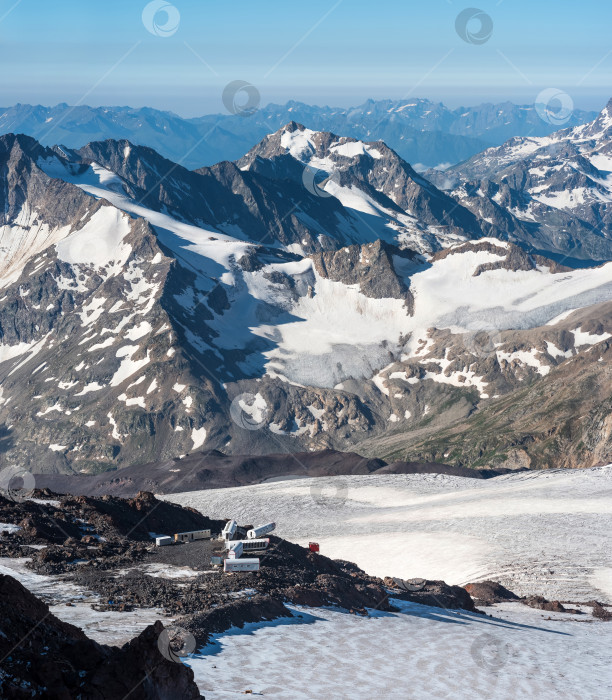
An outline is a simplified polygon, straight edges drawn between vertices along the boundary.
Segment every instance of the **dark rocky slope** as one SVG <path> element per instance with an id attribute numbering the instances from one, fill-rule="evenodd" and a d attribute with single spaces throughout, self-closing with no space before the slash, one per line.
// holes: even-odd
<path id="1" fill-rule="evenodd" d="M 0 498 L 0 522 L 16 525 L 19 529 L 0 537 L 0 555 L 11 557 L 29 556 L 29 567 L 40 573 L 55 575 L 61 573 L 81 587 L 97 593 L 102 601 L 113 600 L 115 605 L 125 607 L 162 607 L 170 614 L 196 614 L 227 602 L 228 597 L 245 598 L 245 590 L 282 601 L 315 606 L 329 604 L 363 612 L 368 607 L 390 609 L 389 596 L 383 580 L 366 574 L 354 564 L 334 560 L 272 535 L 269 548 L 261 556 L 261 570 L 226 576 L 210 572 L 210 557 L 224 552 L 224 544 L 216 538 L 161 548 L 155 547 L 149 531 L 172 534 L 183 529 L 211 529 L 216 536 L 226 521 L 211 520 L 193 510 L 155 499 L 151 493 L 141 493 L 129 500 L 108 496 L 98 499 L 85 497 L 63 496 L 37 491 L 37 500 L 10 501 Z M 195 572 L 188 582 L 151 576 L 147 573 L 149 563 L 166 567 L 187 566 Z M 470 605 L 461 589 L 450 587 L 449 592 L 455 596 L 458 607 Z M 243 536 L 251 525 L 245 523 L 241 531 Z M 31 544 L 40 547 L 32 552 Z"/>
<path id="2" fill-rule="evenodd" d="M 48 488 L 55 492 L 82 494 L 93 496 L 109 494 L 125 497 L 133 496 L 140 491 L 146 490 L 162 494 L 185 492 L 203 489 L 243 486 L 273 479 L 292 477 L 320 477 L 353 474 L 386 474 L 437 473 L 470 478 L 492 478 L 507 470 L 473 469 L 431 462 L 413 462 L 399 461 L 388 463 L 382 459 L 363 457 L 355 453 L 330 450 L 289 454 L 245 455 L 230 455 L 214 450 L 210 452 L 194 453 L 183 458 L 136 465 L 94 476 L 51 474 L 36 474 L 35 478 L 38 488 Z"/>
<path id="3" fill-rule="evenodd" d="M 136 700 L 172 700 L 178 697 L 190 700 L 201 698 L 191 669 L 183 664 L 173 662 L 164 657 L 158 647 L 158 640 L 164 629 L 161 621 L 147 627 L 139 636 L 120 648 L 107 647 L 92 641 L 79 629 L 60 620 L 50 612 L 48 606 L 34 596 L 11 576 L 0 575 L 0 696 L 5 699 L 24 700 L 29 697 L 50 700 L 67 700 L 78 697 L 82 700 L 114 700 L 128 696 Z"/>

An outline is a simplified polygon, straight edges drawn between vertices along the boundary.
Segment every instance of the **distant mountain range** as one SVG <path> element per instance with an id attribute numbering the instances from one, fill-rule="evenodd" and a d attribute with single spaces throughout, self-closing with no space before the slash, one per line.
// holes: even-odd
<path id="1" fill-rule="evenodd" d="M 392 460 L 438 462 L 470 467 L 579 466 L 612 459 L 608 369 L 612 324 L 612 264 L 577 270 L 553 262 L 540 251 L 612 260 L 609 246 L 606 153 L 611 140 L 609 106 L 592 123 L 546 137 L 515 139 L 443 175 L 455 181 L 436 186 L 380 140 L 367 142 L 311 129 L 293 121 L 267 136 L 238 161 L 189 170 L 146 147 L 111 139 L 77 148 L 44 146 L 27 135 L 0 135 L 0 466 L 18 464 L 33 471 L 89 473 L 214 449 L 234 455 L 349 449 Z M 601 232 L 579 250 L 571 239 L 551 235 L 556 221 L 578 197 L 587 214 L 596 198 Z M 548 203 L 525 218 L 522 207 L 544 190 Z M 509 200 L 494 193 L 506 186 L 514 190 Z M 565 194 L 556 198 L 545 188 L 549 185 Z M 518 166 L 516 182 L 505 182 Z"/>
<path id="2" fill-rule="evenodd" d="M 428 177 L 479 218 L 489 221 L 497 230 L 499 235 L 507 235 L 512 241 L 515 236 L 558 260 L 612 260 L 612 99 L 592 122 L 558 131 L 548 136 L 514 137 L 499 147 L 490 148 L 442 174 L 434 171 L 427 172 Z"/>
<path id="3" fill-rule="evenodd" d="M 151 147 L 167 158 L 193 169 L 226 160 L 237 160 L 265 137 L 291 121 L 299 122 L 313 130 L 331 132 L 368 141 L 382 140 L 417 169 L 458 163 L 493 145 L 499 145 L 514 136 L 546 136 L 557 128 L 540 119 L 533 105 L 515 105 L 509 102 L 454 109 L 423 99 L 369 101 L 358 107 L 348 109 L 311 106 L 296 101 L 281 105 L 271 104 L 248 117 L 218 114 L 189 119 L 182 118 L 173 113 L 149 108 L 70 106 L 66 104 L 48 107 L 19 104 L 9 108 L 0 108 L 0 133 L 23 133 L 34 137 L 43 145 L 62 144 L 70 148 L 79 148 L 90 142 L 111 138 Z M 566 125 L 575 126 L 593 119 L 597 113 L 575 110 Z"/>

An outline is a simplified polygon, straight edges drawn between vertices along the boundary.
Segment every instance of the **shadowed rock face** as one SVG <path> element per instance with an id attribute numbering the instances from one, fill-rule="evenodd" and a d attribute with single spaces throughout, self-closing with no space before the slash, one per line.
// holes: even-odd
<path id="1" fill-rule="evenodd" d="M 490 231 L 490 226 L 418 174 L 383 142 L 365 144 L 366 151 L 353 153 L 350 147 L 361 142 L 327 132 L 316 132 L 312 138 L 316 150 L 307 157 L 284 146 L 287 135 L 297 137 L 310 132 L 303 125 L 292 122 L 265 139 L 235 163 L 224 161 L 212 166 L 191 171 L 162 157 L 152 149 L 112 140 L 91 143 L 77 151 L 77 160 L 83 167 L 96 162 L 120 177 L 123 189 L 131 198 L 156 211 L 168 212 L 181 220 L 200 226 L 205 226 L 261 244 L 298 247 L 307 254 L 381 238 L 391 242 L 404 239 L 421 251 L 437 250 L 449 236 L 461 239 L 477 238 Z M 361 212 L 330 193 L 323 192 L 324 182 L 319 186 L 305 182 L 305 169 L 314 155 L 324 159 L 331 165 L 328 174 L 335 183 L 372 201 L 378 213 Z"/>
<path id="2" fill-rule="evenodd" d="M 55 153 L 52 149 L 44 148 L 32 138 L 22 135 L 9 135 L 0 138 L 0 166 L 3 171 L 4 186 L 0 191 L 1 224 L 8 223 L 17 217 L 26 203 L 38 216 L 40 222 L 45 222 L 51 227 L 76 221 L 86 213 L 91 204 L 89 197 L 78 188 L 64 181 L 51 178 L 36 166 L 37 161 L 55 157 Z"/>
<path id="3" fill-rule="evenodd" d="M 178 697 L 196 700 L 201 696 L 194 682 L 192 670 L 182 664 L 169 661 L 159 652 L 158 639 L 164 628 L 160 621 L 148 627 L 138 636 L 120 649 L 103 646 L 92 641 L 79 629 L 60 620 L 50 613 L 48 606 L 31 594 L 17 581 L 10 576 L 0 575 L 0 617 L 2 628 L 0 639 L 0 656 L 3 660 L 0 675 L 0 693 L 3 698 L 65 698 L 80 697 L 89 700 L 112 700 L 129 695 L 140 700 L 167 700 Z"/>
<path id="4" fill-rule="evenodd" d="M 470 595 L 465 589 L 459 586 L 449 585 L 442 581 L 430 581 L 422 579 L 416 583 L 405 582 L 400 579 L 385 578 L 385 584 L 393 591 L 393 597 L 435 607 L 442 607 L 452 609 L 464 609 L 470 611 L 478 612 Z"/>
<path id="5" fill-rule="evenodd" d="M 247 600 L 240 600 L 225 604 L 179 619 L 176 624 L 193 634 L 199 646 L 203 646 L 209 643 L 213 634 L 223 632 L 233 627 L 243 628 L 245 624 L 291 617 L 291 613 L 280 600 L 266 595 L 256 595 Z"/>
<path id="6" fill-rule="evenodd" d="M 375 299 L 392 298 L 404 298 L 407 309 L 412 313 L 414 300 L 406 284 L 404 276 L 398 275 L 393 258 L 399 258 L 404 264 L 402 272 L 406 273 L 406 267 L 416 269 L 425 261 L 411 251 L 402 251 L 381 241 L 377 242 L 363 246 L 351 246 L 340 251 L 316 253 L 311 256 L 317 273 L 322 277 L 350 285 L 356 284 L 364 295 Z"/>
<path id="7" fill-rule="evenodd" d="M 236 163 L 241 169 L 271 178 L 303 182 L 305 165 L 327 176 L 319 185 L 320 198 L 327 200 L 337 193 L 334 184 L 346 192 L 358 192 L 382 211 L 394 233 L 387 228 L 380 229 L 375 217 L 357 212 L 357 223 L 378 231 L 377 237 L 389 240 L 405 237 L 419 251 L 438 250 L 448 236 L 460 238 L 478 238 L 489 233 L 490 227 L 486 221 L 479 220 L 467 209 L 422 177 L 382 141 L 366 143 L 328 132 L 314 132 L 295 122 L 291 122 L 277 132 L 267 137 Z"/>

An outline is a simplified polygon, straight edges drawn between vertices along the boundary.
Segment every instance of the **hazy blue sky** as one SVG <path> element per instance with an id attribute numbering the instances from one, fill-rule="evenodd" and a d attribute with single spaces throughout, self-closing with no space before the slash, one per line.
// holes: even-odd
<path id="1" fill-rule="evenodd" d="M 455 106 L 506 100 L 532 103 L 541 89 L 555 87 L 570 93 L 577 107 L 599 109 L 612 95 L 612 4 L 603 0 L 583 0 L 579 3 L 548 0 L 473 0 L 494 21 L 491 38 L 480 46 L 461 40 L 454 26 L 457 15 L 473 3 L 456 0 L 313 0 L 302 2 L 283 0 L 174 0 L 169 15 L 159 11 L 155 19 L 162 27 L 170 17 L 172 36 L 157 36 L 146 29 L 141 16 L 147 0 L 0 0 L 0 107 L 18 102 L 150 106 L 171 110 L 187 116 L 222 110 L 221 91 L 228 82 L 239 79 L 251 82 L 259 89 L 263 104 L 294 99 L 313 103 L 347 106 L 373 98 L 429 97 Z M 469 27 L 477 32 L 480 26 L 475 20 Z"/>

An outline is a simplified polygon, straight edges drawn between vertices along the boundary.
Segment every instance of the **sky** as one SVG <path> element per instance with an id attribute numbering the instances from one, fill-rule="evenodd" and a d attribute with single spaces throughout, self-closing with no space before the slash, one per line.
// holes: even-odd
<path id="1" fill-rule="evenodd" d="M 596 0 L 574 3 L 545 0 L 471 0 L 477 7 L 462 22 L 460 14 L 471 7 L 470 0 L 316 0 L 292 3 L 285 0 L 234 0 L 228 3 L 210 0 L 54 0 L 0 0 L 0 108 L 19 103 L 151 106 L 189 117 L 224 110 L 222 91 L 230 81 L 243 80 L 257 87 L 263 104 L 296 101 L 345 107 L 363 103 L 367 99 L 426 97 L 454 107 L 489 102 L 533 103 L 542 89 L 553 88 L 566 92 L 580 109 L 600 109 L 612 95 L 612 3 Z"/>

